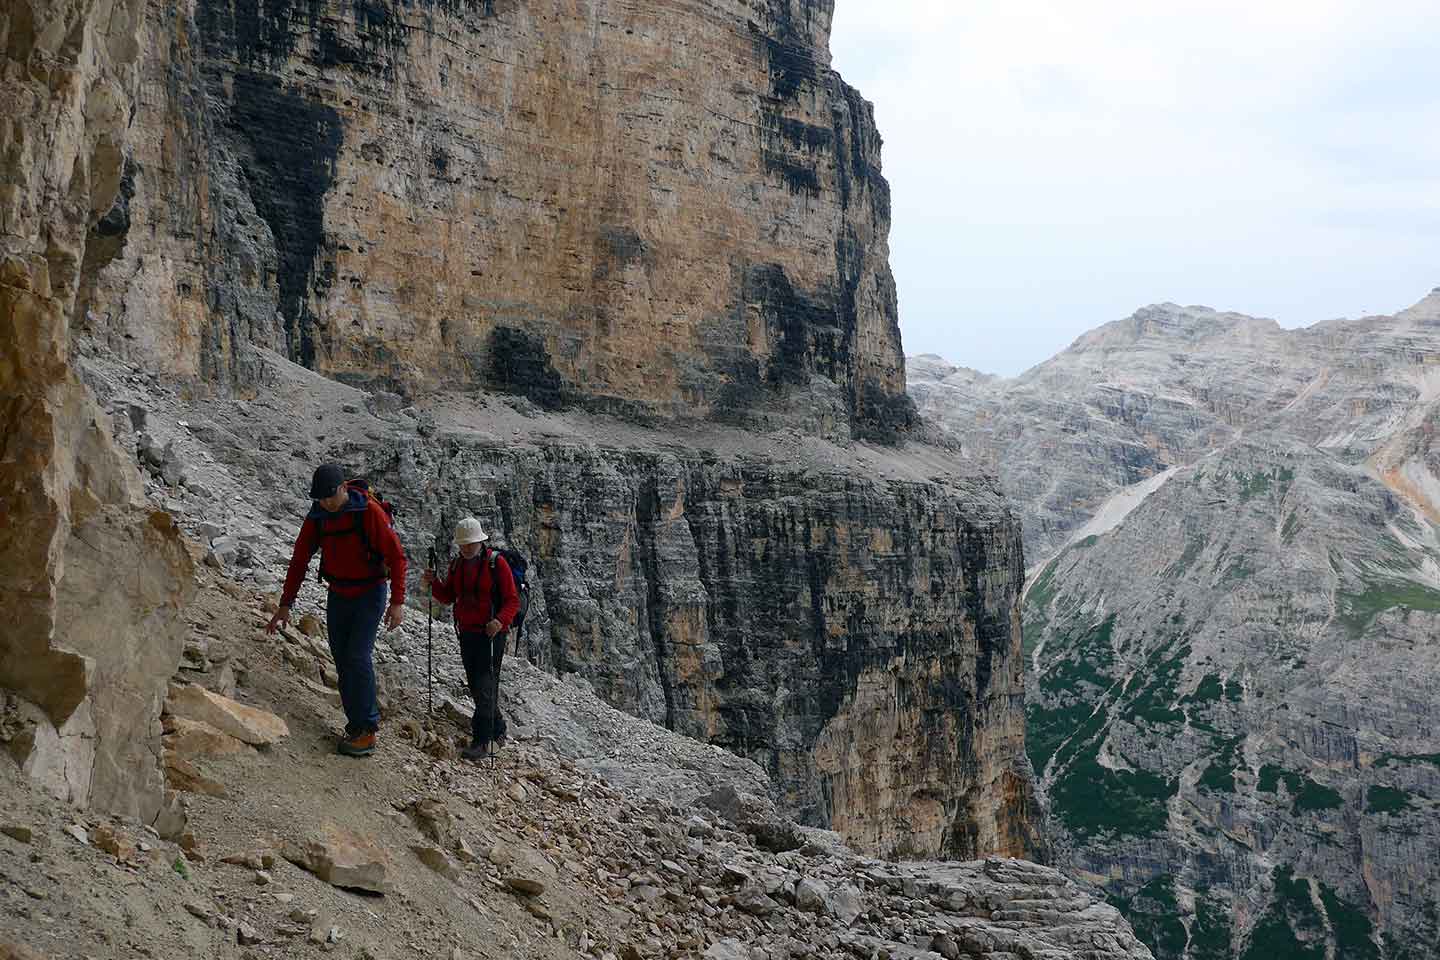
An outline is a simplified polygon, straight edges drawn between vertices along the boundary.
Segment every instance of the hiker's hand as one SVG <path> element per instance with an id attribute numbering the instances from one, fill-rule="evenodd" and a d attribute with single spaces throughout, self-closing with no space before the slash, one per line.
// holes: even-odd
<path id="1" fill-rule="evenodd" d="M 265 629 L 266 633 L 272 635 L 275 633 L 281 624 L 288 624 L 290 621 L 290 607 L 281 605 L 270 620 Z"/>
<path id="2" fill-rule="evenodd" d="M 485 626 L 486 632 L 488 637 L 493 638 L 504 630 L 503 626 L 498 619 L 491 619 Z"/>
<path id="3" fill-rule="evenodd" d="M 404 618 L 404 607 L 396 605 L 391 605 L 388 610 L 385 617 L 385 622 L 388 630 L 393 630 L 400 626 Z"/>
<path id="4" fill-rule="evenodd" d="M 435 576 L 433 570 L 426 569 L 422 575 L 422 582 L 426 588 L 431 588 L 435 580 Z"/>

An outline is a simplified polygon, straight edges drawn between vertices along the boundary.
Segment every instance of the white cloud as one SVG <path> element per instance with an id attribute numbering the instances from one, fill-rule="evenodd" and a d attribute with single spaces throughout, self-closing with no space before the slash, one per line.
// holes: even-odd
<path id="1" fill-rule="evenodd" d="M 875 104 L 895 200 L 892 244 L 907 350 L 940 352 L 970 364 L 1011 374 L 1062 347 L 1082 331 L 1158 298 L 1208 303 L 1297 323 L 1405 306 L 1440 282 L 1440 4 L 1400 1 L 1363 4 L 1351 0 L 1170 2 L 1018 0 L 996 3 L 838 0 L 832 45 L 835 66 Z"/>

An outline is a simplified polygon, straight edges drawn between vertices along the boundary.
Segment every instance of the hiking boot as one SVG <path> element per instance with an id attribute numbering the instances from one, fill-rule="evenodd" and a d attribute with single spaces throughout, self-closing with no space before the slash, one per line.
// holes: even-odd
<path id="1" fill-rule="evenodd" d="M 507 736 L 504 732 L 497 734 L 493 742 L 495 750 L 504 747 L 507 741 Z"/>
<path id="2" fill-rule="evenodd" d="M 363 757 L 368 756 L 374 752 L 377 739 L 375 732 L 363 732 L 341 739 L 338 743 L 337 749 L 340 754 L 353 757 Z"/>
<path id="3" fill-rule="evenodd" d="M 461 751 L 461 757 L 466 760 L 475 761 L 485 760 L 490 754 L 489 744 L 484 742 L 474 742 L 468 747 Z"/>

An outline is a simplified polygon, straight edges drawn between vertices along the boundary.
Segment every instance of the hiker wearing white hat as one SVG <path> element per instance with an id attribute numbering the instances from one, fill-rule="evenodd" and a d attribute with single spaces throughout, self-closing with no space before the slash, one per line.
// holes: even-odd
<path id="1" fill-rule="evenodd" d="M 442 580 L 428 569 L 422 579 L 438 603 L 455 605 L 455 619 L 461 653 L 475 707 L 472 719 L 472 743 L 461 755 L 476 761 L 489 755 L 491 743 L 503 734 L 503 720 L 498 718 L 498 682 L 504 651 L 506 634 L 522 606 L 510 566 L 502 554 L 485 546 L 490 538 L 478 520 L 470 516 L 458 522 L 453 536 L 460 553 Z"/>

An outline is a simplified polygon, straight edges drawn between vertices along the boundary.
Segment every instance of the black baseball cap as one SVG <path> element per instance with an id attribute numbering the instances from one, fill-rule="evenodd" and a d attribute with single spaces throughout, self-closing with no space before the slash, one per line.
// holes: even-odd
<path id="1" fill-rule="evenodd" d="M 314 473 L 310 491 L 310 499 L 319 500 L 332 496 L 346 479 L 345 471 L 337 464 L 329 463 L 320 466 Z"/>

